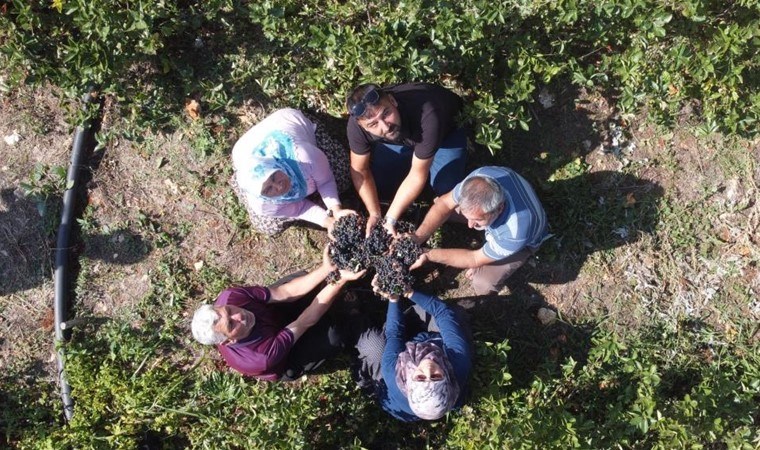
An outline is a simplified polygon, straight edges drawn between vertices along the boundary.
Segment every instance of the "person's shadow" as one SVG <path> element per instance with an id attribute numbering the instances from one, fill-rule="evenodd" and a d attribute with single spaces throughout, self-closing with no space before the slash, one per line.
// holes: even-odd
<path id="1" fill-rule="evenodd" d="M 542 245 L 533 264 L 527 264 L 510 279 L 510 286 L 523 281 L 548 284 L 562 284 L 576 279 L 584 263 L 592 253 L 608 250 L 636 242 L 645 235 L 654 233 L 659 219 L 659 206 L 664 190 L 657 183 L 615 171 L 601 171 L 580 175 L 573 178 L 544 182 L 538 191 L 545 208 L 553 236 Z"/>
<path id="2" fill-rule="evenodd" d="M 52 196 L 46 199 L 35 200 L 16 193 L 15 189 L 8 188 L 0 190 L 0 203 L 3 207 L 0 211 L 0 281 L 0 295 L 7 295 L 39 286 L 53 277 L 55 255 L 55 235 L 60 218 L 61 196 Z M 124 265 L 133 264 L 145 258 L 152 249 L 152 245 L 137 232 L 127 228 L 112 229 L 105 233 L 87 232 L 81 233 L 81 240 L 73 235 L 71 241 L 75 254 L 86 254 L 88 258 L 97 259 L 115 264 Z"/>
<path id="3" fill-rule="evenodd" d="M 573 324 L 563 320 L 561 312 L 545 301 L 538 291 L 525 285 L 520 291 L 508 296 L 481 296 L 465 297 L 453 300 L 467 312 L 476 350 L 474 361 L 471 395 L 477 398 L 491 391 L 504 372 L 509 372 L 511 379 L 509 390 L 527 387 L 538 376 L 548 376 L 570 356 L 581 365 L 586 361 L 591 345 L 591 338 L 594 328 L 592 324 Z M 507 344 L 508 348 L 499 349 L 500 344 Z"/>

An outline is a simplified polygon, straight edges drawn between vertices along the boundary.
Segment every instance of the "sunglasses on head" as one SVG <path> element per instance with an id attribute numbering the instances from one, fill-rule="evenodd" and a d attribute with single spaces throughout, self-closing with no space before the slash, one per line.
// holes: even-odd
<path id="1" fill-rule="evenodd" d="M 366 91 L 362 99 L 350 107 L 350 114 L 355 117 L 361 117 L 366 111 L 368 105 L 370 106 L 374 105 L 379 101 L 380 95 L 379 91 L 374 87 Z"/>

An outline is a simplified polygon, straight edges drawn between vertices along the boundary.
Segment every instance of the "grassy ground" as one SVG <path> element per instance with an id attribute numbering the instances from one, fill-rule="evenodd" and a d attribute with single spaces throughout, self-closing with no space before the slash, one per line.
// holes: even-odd
<path id="1" fill-rule="evenodd" d="M 348 357 L 335 362 L 322 374 L 291 384 L 258 383 L 226 371 L 215 352 L 191 342 L 188 325 L 191 312 L 231 283 L 269 284 L 287 273 L 317 265 L 326 239 L 324 231 L 295 227 L 272 239 L 249 230 L 245 212 L 229 188 L 231 144 L 267 111 L 248 104 L 224 116 L 206 116 L 194 121 L 178 110 L 171 130 L 152 132 L 134 129 L 119 117 L 114 99 L 105 99 L 100 148 L 89 159 L 86 203 L 80 218 L 74 313 L 87 321 L 74 332 L 67 363 L 77 409 L 74 421 L 63 427 L 56 388 L 52 341 L 52 246 L 61 186 L 55 167 L 67 165 L 72 132 L 65 124 L 64 111 L 51 92 L 20 89 L 2 97 L 0 132 L 22 136 L 16 145 L 0 142 L 0 270 L 0 353 L 4 447 L 151 448 L 344 448 L 698 448 L 755 448 L 760 445 L 760 363 L 758 359 L 760 270 L 759 142 L 705 134 L 687 117 L 669 131 L 638 117 L 617 117 L 605 99 L 596 93 L 564 91 L 549 110 L 536 105 L 533 129 L 505 137 L 505 150 L 495 157 L 478 149 L 472 155 L 473 165 L 500 164 L 511 166 L 531 179 L 544 202 L 555 235 L 499 296 L 476 298 L 460 272 L 437 267 L 420 274 L 419 287 L 470 309 L 477 349 L 470 403 L 461 411 L 432 424 L 397 424 L 354 387 L 347 370 Z M 479 245 L 480 234 L 448 224 L 440 235 L 440 246 Z M 535 317 L 540 306 L 556 310 L 561 320 L 544 326 Z M 614 145 L 616 126 L 624 131 L 620 148 Z M 371 306 L 371 299 L 360 289 L 360 300 Z"/>

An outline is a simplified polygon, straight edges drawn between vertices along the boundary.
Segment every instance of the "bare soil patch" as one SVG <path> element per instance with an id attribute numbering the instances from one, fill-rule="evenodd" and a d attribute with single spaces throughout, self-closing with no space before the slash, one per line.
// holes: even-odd
<path id="1" fill-rule="evenodd" d="M 713 226 L 727 258 L 743 258 L 743 271 L 735 277 L 757 293 L 760 283 L 756 262 L 758 253 L 757 169 L 753 179 L 723 180 L 720 166 L 706 162 L 721 152 L 722 140 L 697 139 L 683 127 L 666 133 L 641 118 L 621 120 L 603 97 L 582 91 L 557 92 L 555 105 L 544 110 L 537 106 L 532 130 L 507 136 L 505 151 L 495 158 L 477 149 L 472 164 L 502 164 L 515 168 L 530 179 L 545 202 L 555 235 L 499 296 L 483 300 L 508 303 L 519 300 L 529 312 L 537 305 L 548 305 L 570 321 L 607 317 L 623 326 L 636 326 L 647 318 L 657 302 L 673 302 L 673 308 L 683 308 L 671 294 L 694 297 L 712 284 L 722 288 L 734 278 L 714 271 L 699 272 L 694 259 L 682 264 L 684 286 L 660 286 L 661 245 L 656 211 L 665 196 L 689 202 L 702 199 L 722 205 L 745 204 L 744 208 L 727 214 Z M 266 112 L 256 104 L 242 106 L 236 124 L 211 128 L 228 150 L 211 154 L 199 154 L 191 122 L 165 132 L 144 131 L 139 142 L 116 136 L 106 147 L 95 152 L 90 161 L 86 200 L 88 207 L 82 221 L 77 250 L 79 262 L 75 310 L 78 315 L 101 317 L 126 317 L 151 288 L 150 279 L 169 256 L 193 270 L 212 266 L 237 283 L 269 284 L 285 274 L 317 264 L 327 239 L 323 231 L 294 226 L 273 239 L 247 230 L 244 212 L 227 183 L 230 175 L 229 150 L 237 137 Z M 19 91 L 2 99 L 0 134 L 7 137 L 16 131 L 22 138 L 13 145 L 0 141 L 0 335 L 0 366 L 21 360 L 53 377 L 51 310 L 52 306 L 52 236 L 32 199 L 25 197 L 19 186 L 32 175 L 36 163 L 67 166 L 72 138 L 63 110 L 49 90 Z M 473 293 L 461 271 L 434 266 L 419 274 L 420 283 L 445 299 L 471 299 Z M 454 224 L 445 226 L 441 246 L 479 246 L 483 236 Z M 610 153 L 612 123 L 621 125 L 635 148 L 623 154 Z M 601 209 L 623 215 L 633 227 L 618 229 L 592 220 Z M 183 299 L 187 315 L 201 302 L 212 300 L 217 293 L 198 285 L 191 298 Z M 571 167 L 576 160 L 589 169 L 564 179 L 548 180 L 558 168 Z M 124 127 L 108 100 L 103 132 Z M 562 225 L 577 219 L 586 224 L 572 229 L 581 236 L 568 236 Z M 760 159 L 756 141 L 744 145 Z M 577 192 L 578 204 L 566 202 L 568 192 Z M 747 314 L 760 314 L 760 306 L 746 305 Z M 333 128 L 340 131 L 341 119 L 334 119 Z M 704 186 L 716 187 L 707 197 Z"/>

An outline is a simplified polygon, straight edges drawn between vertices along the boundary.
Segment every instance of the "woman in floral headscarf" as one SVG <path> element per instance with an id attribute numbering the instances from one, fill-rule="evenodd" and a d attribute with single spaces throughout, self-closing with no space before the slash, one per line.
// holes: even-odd
<path id="1" fill-rule="evenodd" d="M 353 211 L 342 209 L 331 164 L 338 170 L 348 171 L 346 151 L 342 156 L 339 149 L 330 148 L 332 160 L 328 162 L 328 156 L 317 145 L 317 126 L 300 111 L 293 109 L 282 109 L 274 112 L 245 133 L 235 144 L 232 155 L 234 169 L 233 186 L 248 210 L 253 225 L 258 231 L 271 235 L 282 231 L 287 223 L 297 220 L 304 220 L 331 230 L 336 218 Z M 316 192 L 320 195 L 324 207 L 307 198 Z"/>
<path id="2" fill-rule="evenodd" d="M 383 409 L 401 421 L 436 420 L 452 409 L 460 407 L 464 402 L 472 361 L 471 339 L 463 314 L 436 297 L 409 289 L 405 296 L 413 302 L 415 314 L 404 314 L 399 304 L 399 297 L 381 292 L 377 293 L 389 300 L 383 340 L 383 330 L 371 328 L 360 335 L 356 347 L 359 353 L 358 379 L 361 387 L 372 391 Z M 424 321 L 426 330 L 415 334 L 408 332 L 407 321 Z"/>

